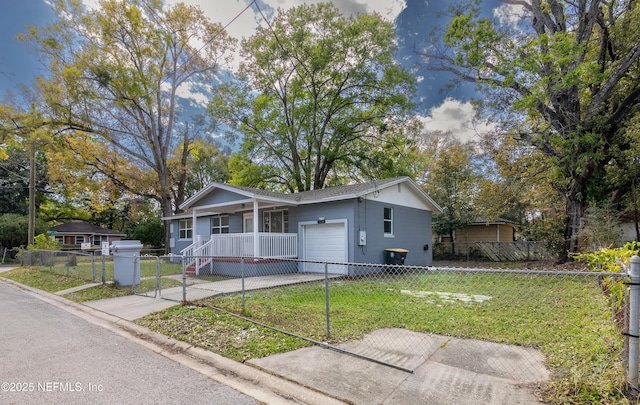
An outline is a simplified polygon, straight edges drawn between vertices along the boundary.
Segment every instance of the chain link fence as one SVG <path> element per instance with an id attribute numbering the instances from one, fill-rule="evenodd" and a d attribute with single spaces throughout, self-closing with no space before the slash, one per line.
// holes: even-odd
<path id="1" fill-rule="evenodd" d="M 60 275 L 95 283 L 110 284 L 114 283 L 114 257 L 110 255 L 102 255 L 100 251 L 82 251 L 23 250 L 21 258 L 21 265 L 32 267 L 39 267 Z M 145 255 L 132 257 L 131 280 L 127 279 L 122 282 L 122 286 L 130 286 L 132 293 L 142 295 L 156 297 L 162 295 L 162 288 L 178 290 L 179 294 L 172 293 L 181 299 L 182 295 L 183 271 L 181 257 Z"/>
<path id="2" fill-rule="evenodd" d="M 548 380 L 582 381 L 589 385 L 610 384 L 612 380 L 624 378 L 626 341 L 622 333 L 625 327 L 627 304 L 626 274 L 596 273 L 584 271 L 514 270 L 482 268 L 428 267 L 262 259 L 198 257 L 198 270 L 185 266 L 184 300 L 192 304 L 214 308 L 313 342 L 410 372 L 440 349 L 447 347 L 458 361 L 481 355 L 497 375 L 533 384 Z M 494 356 L 499 347 L 503 348 L 501 356 Z M 195 258 L 189 258 L 184 262 L 193 263 Z"/>
<path id="3" fill-rule="evenodd" d="M 134 270 L 131 281 L 132 289 L 134 294 L 156 297 L 168 298 L 172 296 L 181 296 L 183 281 L 183 268 L 181 259 L 174 256 L 165 256 L 144 255 L 133 258 Z"/>
<path id="4" fill-rule="evenodd" d="M 52 272 L 62 275 L 97 283 L 111 281 L 113 280 L 113 264 L 111 258 L 100 256 L 100 251 L 95 252 L 91 251 L 63 251 L 41 250 L 23 250 L 21 253 L 21 265 L 25 266 L 45 268 Z"/>
<path id="5" fill-rule="evenodd" d="M 410 372 L 427 359 L 436 359 L 440 351 L 448 350 L 448 360 L 461 362 L 479 358 L 498 375 L 532 384 L 551 381 L 585 385 L 584 389 L 598 391 L 600 387 L 620 380 L 629 381 L 628 370 L 636 370 L 627 363 L 630 339 L 637 347 L 638 333 L 629 330 L 629 279 L 626 273 L 599 273 L 583 271 L 559 271 L 541 268 L 519 269 L 436 267 L 323 262 L 281 259 L 223 258 L 143 255 L 134 259 L 131 289 L 134 293 L 212 308 L 336 350 Z M 113 282 L 113 257 L 74 252 L 40 251 L 23 251 L 23 265 L 43 267 L 60 274 L 96 282 Z"/>

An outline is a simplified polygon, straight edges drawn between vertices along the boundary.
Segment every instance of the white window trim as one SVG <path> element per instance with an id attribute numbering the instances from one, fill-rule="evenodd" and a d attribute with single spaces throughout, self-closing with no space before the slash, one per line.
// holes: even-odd
<path id="1" fill-rule="evenodd" d="M 252 223 L 253 225 L 253 217 L 254 219 L 253 213 L 244 213 L 243 216 L 243 233 L 249 233 L 247 230 L 247 221 L 249 221 L 249 219 Z"/>
<path id="2" fill-rule="evenodd" d="M 221 231 L 217 234 L 223 234 L 222 229 L 227 229 L 227 233 L 229 233 L 229 216 L 227 215 L 215 215 L 217 216 L 212 216 L 210 220 L 210 228 L 211 234 L 214 234 L 213 229 L 214 231 L 214 228 L 219 230 Z M 214 226 L 213 224 L 213 220 L 215 219 L 219 219 L 220 225 Z M 222 225 L 222 220 L 223 216 L 227 218 L 227 225 Z"/>
<path id="3" fill-rule="evenodd" d="M 178 240 L 192 240 L 193 238 L 193 220 L 190 218 L 183 218 L 185 219 L 180 219 L 178 223 Z M 191 230 L 191 237 L 182 237 L 182 233 L 183 229 L 185 231 L 185 235 L 188 234 L 187 230 Z M 189 228 L 187 227 L 183 228 L 182 226 L 183 222 L 183 220 L 186 225 L 190 220 L 191 222 L 191 227 Z"/>
<path id="4" fill-rule="evenodd" d="M 263 232 L 270 233 L 274 233 L 270 224 L 267 231 L 267 223 L 265 219 L 268 213 L 269 217 L 271 219 L 271 214 L 275 212 L 280 212 L 282 217 L 282 231 L 276 233 L 288 233 L 289 227 L 289 222 L 288 218 L 289 210 L 287 209 L 280 209 L 276 210 L 267 210 L 263 211 L 262 218 L 262 226 Z M 285 222 L 285 212 L 287 219 Z"/>
<path id="5" fill-rule="evenodd" d="M 384 237 L 389 238 L 394 238 L 394 211 L 393 207 L 389 207 L 385 206 L 383 209 L 383 229 Z M 388 221 L 391 225 L 391 232 L 385 232 L 384 227 L 384 223 L 385 225 Z M 390 209 L 391 214 L 391 218 L 390 219 L 386 219 L 384 214 L 387 209 Z"/>

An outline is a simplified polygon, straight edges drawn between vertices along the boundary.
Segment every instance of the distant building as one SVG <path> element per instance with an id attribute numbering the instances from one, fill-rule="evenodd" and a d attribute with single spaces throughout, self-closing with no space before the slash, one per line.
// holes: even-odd
<path id="1" fill-rule="evenodd" d="M 100 246 L 102 242 L 107 242 L 110 244 L 114 241 L 121 240 L 126 234 L 109 229 L 103 228 L 83 221 L 73 220 L 72 221 L 50 228 L 49 231 L 61 245 L 80 245 L 84 243 L 90 243 L 94 246 Z"/>

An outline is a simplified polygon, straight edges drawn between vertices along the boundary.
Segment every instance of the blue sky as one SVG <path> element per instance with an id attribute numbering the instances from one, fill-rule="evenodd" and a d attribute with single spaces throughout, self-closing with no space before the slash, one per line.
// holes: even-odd
<path id="1" fill-rule="evenodd" d="M 26 31 L 26 25 L 41 26 L 53 21 L 55 16 L 50 7 L 41 0 L 20 0 L 16 1 L 4 0 L 3 10 L 0 14 L 0 40 L 2 52 L 0 54 L 0 95 L 4 95 L 8 90 L 15 91 L 20 84 L 31 84 L 35 75 L 44 73 L 37 57 L 27 44 L 18 41 L 15 37 L 20 33 Z"/>
<path id="2" fill-rule="evenodd" d="M 0 39 L 3 51 L 0 55 L 0 98 L 10 91 L 16 91 L 21 83 L 30 85 L 35 75 L 45 73 L 36 55 L 28 45 L 20 42 L 15 38 L 17 34 L 26 30 L 29 25 L 42 26 L 54 20 L 54 15 L 49 5 L 43 0 L 20 0 L 14 1 L 4 0 L 3 11 L 0 15 Z M 387 19 L 396 21 L 400 47 L 399 57 L 406 68 L 414 70 L 420 61 L 413 51 L 427 35 L 440 12 L 446 11 L 448 1 L 408 0 L 331 0 L 343 13 L 364 12 L 377 12 Z M 420 111 L 428 128 L 456 132 L 461 138 L 470 138 L 474 135 L 467 130 L 474 112 L 468 101 L 473 94 L 472 85 L 450 89 L 445 86 L 451 77 L 447 74 L 416 70 Z M 241 13 L 251 0 L 181 0 L 187 3 L 199 5 L 211 19 L 225 25 Z M 261 22 L 254 6 L 240 15 L 227 29 L 229 34 L 238 38 L 251 35 L 257 24 Z M 288 7 L 300 4 L 302 0 L 258 0 L 261 9 L 272 12 L 277 7 Z M 499 5 L 498 0 L 485 0 L 485 6 L 489 11 Z M 304 0 L 311 3 L 321 0 Z M 84 0 L 89 4 L 96 0 Z M 166 0 L 172 2 L 178 0 Z"/>

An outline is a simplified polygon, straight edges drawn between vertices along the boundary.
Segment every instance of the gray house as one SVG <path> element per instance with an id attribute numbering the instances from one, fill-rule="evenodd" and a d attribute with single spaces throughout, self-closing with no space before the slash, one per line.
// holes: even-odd
<path id="1" fill-rule="evenodd" d="M 385 263 L 386 249 L 399 248 L 409 250 L 404 265 L 428 266 L 432 264 L 432 213 L 441 212 L 441 208 L 408 177 L 288 194 L 217 183 L 210 184 L 180 206 L 184 213 L 164 218 L 169 224 L 171 235 L 170 245 L 171 253 L 188 257 L 188 268 L 197 273 L 240 274 L 240 258 L 252 258 L 244 261 L 242 271 L 247 275 L 288 272 L 324 272 L 324 265 L 316 262 L 331 262 L 329 272 L 337 274 L 353 275 L 362 274 L 357 263 Z M 295 258 L 303 262 L 288 261 Z"/>

